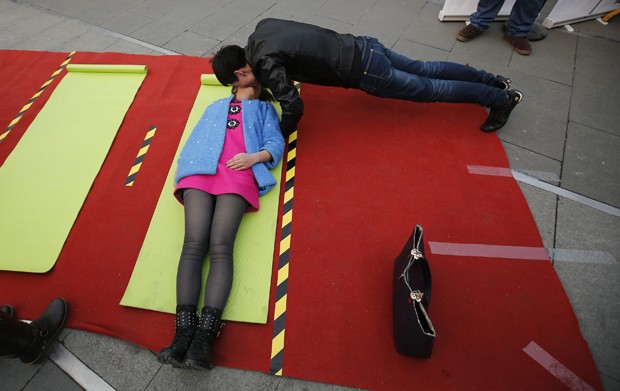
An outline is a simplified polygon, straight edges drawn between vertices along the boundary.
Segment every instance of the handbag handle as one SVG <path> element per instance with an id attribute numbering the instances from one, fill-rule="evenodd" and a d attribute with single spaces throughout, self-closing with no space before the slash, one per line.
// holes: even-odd
<path id="1" fill-rule="evenodd" d="M 432 283 L 430 267 L 424 253 L 423 236 L 423 229 L 420 225 L 416 225 L 413 236 L 413 247 L 407 264 L 403 272 L 402 277 L 410 292 L 411 299 L 423 303 L 426 308 L 430 307 L 430 302 L 432 287 Z M 409 280 L 409 270 L 415 262 L 419 263 L 422 270 L 424 287 L 424 291 L 416 290 L 412 289 Z"/>

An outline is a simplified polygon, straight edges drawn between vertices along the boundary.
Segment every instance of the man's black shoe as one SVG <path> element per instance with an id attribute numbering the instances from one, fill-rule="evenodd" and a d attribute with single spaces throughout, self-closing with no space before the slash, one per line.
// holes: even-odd
<path id="1" fill-rule="evenodd" d="M 47 355 L 47 351 L 56 340 L 58 335 L 63 328 L 68 318 L 68 303 L 62 298 L 55 298 L 48 306 L 42 315 L 36 320 L 31 322 L 29 326 L 33 328 L 34 337 L 33 342 L 27 351 L 20 355 L 20 360 L 26 364 L 31 364 L 35 363 L 44 356 Z"/>
<path id="2" fill-rule="evenodd" d="M 0 311 L 1 311 L 7 314 L 12 317 L 16 316 L 15 315 L 15 312 L 14 307 L 13 307 L 9 305 L 5 305 L 0 307 Z"/>
<path id="3" fill-rule="evenodd" d="M 481 126 L 481 130 L 484 132 L 490 132 L 498 130 L 506 124 L 511 113 L 514 108 L 520 103 L 523 98 L 523 94 L 517 90 L 508 90 L 507 92 L 509 99 L 508 103 L 504 106 L 499 108 L 491 109 L 489 115 L 487 119 Z"/>
<path id="4" fill-rule="evenodd" d="M 510 88 L 511 84 L 511 80 L 508 78 L 504 77 L 500 75 L 496 75 L 496 76 L 493 82 L 493 86 L 499 88 L 507 90 Z"/>

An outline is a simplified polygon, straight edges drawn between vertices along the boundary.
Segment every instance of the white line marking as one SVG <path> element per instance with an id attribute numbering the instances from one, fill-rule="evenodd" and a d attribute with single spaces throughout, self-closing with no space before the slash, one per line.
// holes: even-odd
<path id="1" fill-rule="evenodd" d="M 571 390 L 583 390 L 594 391 L 594 388 L 589 385 L 543 349 L 539 345 L 532 341 L 522 350 L 527 354 L 545 369 Z"/>
<path id="2" fill-rule="evenodd" d="M 603 251 L 585 250 L 563 249 L 559 249 L 555 248 L 550 250 L 550 258 L 555 261 L 566 262 L 584 263 L 601 264 L 617 264 L 618 262 L 614 256 L 611 253 Z"/>
<path id="3" fill-rule="evenodd" d="M 620 209 L 581 195 L 547 183 L 514 170 L 512 170 L 514 178 L 518 181 L 523 182 L 558 195 L 564 197 L 609 214 L 620 217 Z"/>
<path id="4" fill-rule="evenodd" d="M 474 244 L 449 243 L 443 242 L 428 242 L 432 253 L 435 254 L 461 256 L 478 257 L 519 259 L 536 260 L 549 260 L 546 248 L 541 247 L 510 246 L 500 245 Z"/>
<path id="5" fill-rule="evenodd" d="M 468 172 L 471 174 L 486 175 L 506 177 L 511 176 L 516 180 L 555 194 L 562 197 L 575 201 L 598 210 L 615 216 L 620 217 L 620 209 L 593 199 L 545 182 L 527 174 L 521 171 L 507 168 L 486 166 L 467 165 Z M 542 174 L 543 172 L 531 171 L 529 172 Z M 553 173 L 547 173 L 554 175 Z M 546 180 L 546 178 L 541 178 Z"/>
<path id="6" fill-rule="evenodd" d="M 64 345 L 58 342 L 54 346 L 48 353 L 48 357 L 52 360 L 65 372 L 77 382 L 80 386 L 89 391 L 115 391 L 115 389 L 89 368 L 66 348 Z"/>

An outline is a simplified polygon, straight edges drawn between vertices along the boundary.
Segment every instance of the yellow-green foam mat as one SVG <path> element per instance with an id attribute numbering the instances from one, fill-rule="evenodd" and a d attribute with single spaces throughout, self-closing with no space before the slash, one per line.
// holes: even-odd
<path id="1" fill-rule="evenodd" d="M 219 84 L 213 75 L 202 75 L 201 85 L 189 117 L 171 168 L 157 204 L 128 286 L 121 301 L 121 305 L 171 313 L 175 313 L 176 305 L 176 274 L 184 236 L 184 215 L 183 206 L 173 197 L 176 159 L 190 134 L 206 107 L 215 100 L 229 96 L 232 89 Z M 232 290 L 223 315 L 226 320 L 254 323 L 267 323 L 267 318 L 279 199 L 279 184 L 260 199 L 260 208 L 258 212 L 246 213 L 243 219 L 236 238 L 234 252 L 234 274 Z M 203 290 L 210 262 L 205 262 L 203 269 Z M 271 172 L 279 181 L 282 163 Z M 201 293 L 199 306 L 201 309 L 203 298 Z"/>
<path id="2" fill-rule="evenodd" d="M 49 271 L 54 265 L 124 118 L 147 72 L 145 65 L 103 65 L 75 64 L 67 66 L 67 73 L 0 169 L 0 270 L 42 273 Z"/>

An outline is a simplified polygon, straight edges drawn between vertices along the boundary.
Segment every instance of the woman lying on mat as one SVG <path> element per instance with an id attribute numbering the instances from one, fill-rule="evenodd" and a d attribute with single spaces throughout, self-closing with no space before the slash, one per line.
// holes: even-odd
<path id="1" fill-rule="evenodd" d="M 160 352 L 158 361 L 186 368 L 212 369 L 212 345 L 222 327 L 221 316 L 230 293 L 233 279 L 233 247 L 239 226 L 245 212 L 258 210 L 260 197 L 276 185 L 276 180 L 269 170 L 275 168 L 281 159 L 284 151 L 284 142 L 278 123 L 279 119 L 273 106 L 267 101 L 274 99 L 256 83 L 249 86 L 233 87 L 233 95 L 215 102 L 206 109 L 183 148 L 179 158 L 175 181 L 176 185 L 174 194 L 185 207 L 185 236 L 177 273 L 177 299 L 175 333 L 172 343 Z M 204 305 L 199 318 L 196 311 L 202 283 L 202 267 L 206 254 L 210 254 L 210 266 L 204 291 Z"/>

